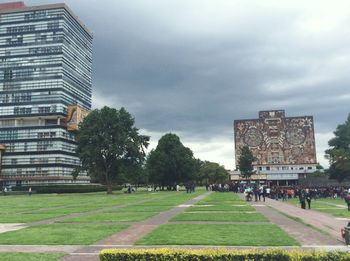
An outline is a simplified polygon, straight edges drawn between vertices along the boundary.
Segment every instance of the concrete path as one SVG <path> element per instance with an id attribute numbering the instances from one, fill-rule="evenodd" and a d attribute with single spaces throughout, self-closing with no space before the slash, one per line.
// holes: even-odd
<path id="1" fill-rule="evenodd" d="M 271 207 L 289 215 L 295 217 L 302 219 L 305 223 L 317 228 L 328 233 L 332 237 L 344 243 L 344 239 L 341 236 L 341 229 L 348 223 L 344 220 L 340 220 L 337 218 L 328 214 L 317 211 L 305 209 L 302 209 L 293 205 L 284 202 L 268 199 L 267 198 L 266 204 Z"/>
<path id="2" fill-rule="evenodd" d="M 26 224 L 20 223 L 3 223 L 5 224 L 0 223 L 0 233 L 4 233 L 6 232 L 19 230 L 28 226 L 24 225 Z"/>
<path id="3" fill-rule="evenodd" d="M 339 221 L 333 216 L 327 215 L 327 214 L 311 210 L 305 210 L 285 202 L 273 200 L 266 197 L 266 202 L 259 201 L 257 202 L 253 201 L 249 203 L 259 212 L 266 216 L 272 223 L 276 224 L 299 242 L 303 246 L 338 246 L 345 245 L 344 241 L 341 237 L 340 229 L 344 226 L 344 222 Z"/>
<path id="4" fill-rule="evenodd" d="M 0 245 L 0 253 L 3 252 L 21 252 L 32 253 L 57 252 L 66 253 L 68 254 L 77 251 L 77 250 L 82 248 L 84 246 L 78 245 Z"/>

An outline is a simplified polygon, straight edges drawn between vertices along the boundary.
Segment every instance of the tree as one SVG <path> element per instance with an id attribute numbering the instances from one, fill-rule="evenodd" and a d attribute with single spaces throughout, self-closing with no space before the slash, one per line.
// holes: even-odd
<path id="1" fill-rule="evenodd" d="M 164 188 L 164 186 L 171 187 L 182 182 L 187 182 L 193 180 L 195 172 L 196 166 L 196 161 L 193 156 L 193 152 L 182 144 L 178 136 L 174 134 L 169 133 L 162 136 L 157 145 L 156 149 L 152 150 L 149 155 L 147 160 L 146 167 L 149 173 L 149 180 L 154 183 Z"/>
<path id="2" fill-rule="evenodd" d="M 228 173 L 226 169 L 222 166 L 217 163 L 207 161 L 203 161 L 201 165 L 199 170 L 199 174 L 198 177 L 201 183 L 211 184 L 218 183 L 223 183 L 227 181 L 228 179 Z"/>
<path id="3" fill-rule="evenodd" d="M 331 179 L 335 179 L 339 182 L 343 182 L 342 181 L 350 176 L 350 114 L 345 123 L 338 125 L 334 133 L 335 137 L 329 140 L 328 144 L 331 148 L 325 151 L 326 157 L 329 161 L 330 165 L 328 172 Z"/>
<path id="4" fill-rule="evenodd" d="M 139 187 L 140 185 L 144 185 L 148 183 L 148 174 L 146 170 L 144 165 L 138 165 L 140 164 L 125 168 L 121 171 L 121 175 L 120 180 L 124 183 L 128 183 L 132 184 L 136 187 Z"/>
<path id="5" fill-rule="evenodd" d="M 241 151 L 241 153 L 239 159 L 238 166 L 242 176 L 247 179 L 250 179 L 251 175 L 255 173 L 255 171 L 253 171 L 253 162 L 256 160 L 248 146 L 244 146 L 240 149 Z"/>
<path id="6" fill-rule="evenodd" d="M 121 171 L 142 164 L 145 158 L 144 148 L 148 146 L 149 136 L 144 136 L 139 134 L 138 130 L 134 125 L 134 119 L 123 107 L 119 110 L 107 107 L 100 109 L 96 109 L 90 112 L 80 125 L 76 136 L 77 144 L 77 152 L 82 164 L 82 169 L 87 170 L 88 174 L 94 177 L 102 183 L 106 183 L 108 195 L 112 193 L 112 184 L 118 177 Z"/>

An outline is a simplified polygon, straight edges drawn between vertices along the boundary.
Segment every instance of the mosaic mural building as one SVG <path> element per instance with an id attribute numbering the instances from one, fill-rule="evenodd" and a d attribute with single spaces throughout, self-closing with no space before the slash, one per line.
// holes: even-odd
<path id="1" fill-rule="evenodd" d="M 235 148 L 235 155 L 236 165 L 238 165 L 241 148 L 246 145 L 251 149 L 256 160 L 253 164 L 255 170 L 260 180 L 277 181 L 276 183 L 288 184 L 295 183 L 299 178 L 315 171 L 317 162 L 316 155 L 314 131 L 314 122 L 312 116 L 289 117 L 285 117 L 285 110 L 273 110 L 271 111 L 259 111 L 259 119 L 234 120 Z"/>

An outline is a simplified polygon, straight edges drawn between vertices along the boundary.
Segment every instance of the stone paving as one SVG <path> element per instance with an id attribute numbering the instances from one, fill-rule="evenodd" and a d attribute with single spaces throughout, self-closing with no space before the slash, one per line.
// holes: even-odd
<path id="1" fill-rule="evenodd" d="M 19 230 L 23 228 L 27 227 L 27 225 L 20 223 L 13 223 L 1 224 L 0 222 L 0 233 L 4 233 L 6 232 Z"/>
<path id="2" fill-rule="evenodd" d="M 303 222 L 328 233 L 331 237 L 336 239 L 344 243 L 344 239 L 341 236 L 341 229 L 348 223 L 344 220 L 341 220 L 329 214 L 307 209 L 302 209 L 293 205 L 289 204 L 279 201 L 267 199 L 265 204 L 281 212 L 286 213 L 291 216 L 295 217 L 300 218 Z"/>

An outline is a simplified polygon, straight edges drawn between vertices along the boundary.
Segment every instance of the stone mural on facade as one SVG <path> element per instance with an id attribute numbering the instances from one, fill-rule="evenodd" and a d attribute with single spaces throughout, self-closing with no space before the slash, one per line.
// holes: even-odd
<path id="1" fill-rule="evenodd" d="M 257 160 L 254 165 L 281 164 L 317 164 L 316 157 L 313 116 L 291 117 L 285 117 L 284 109 L 275 111 L 259 111 L 259 119 L 239 120 L 234 120 L 235 144 L 236 165 L 240 156 L 240 148 L 245 145 L 249 146 Z"/>

